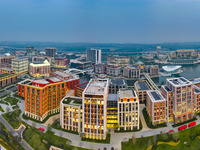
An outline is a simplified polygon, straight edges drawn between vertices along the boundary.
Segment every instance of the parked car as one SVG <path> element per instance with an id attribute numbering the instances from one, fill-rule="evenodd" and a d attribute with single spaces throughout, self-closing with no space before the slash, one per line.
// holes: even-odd
<path id="1" fill-rule="evenodd" d="M 178 131 L 179 131 L 183 130 L 187 128 L 187 125 L 184 125 L 180 127 L 179 126 Z"/>
<path id="2" fill-rule="evenodd" d="M 195 121 L 190 123 L 189 122 L 188 127 L 191 127 L 196 125 L 196 122 Z"/>
<path id="3" fill-rule="evenodd" d="M 44 128 L 41 128 L 40 126 L 39 130 L 43 132 L 44 132 Z"/>
<path id="4" fill-rule="evenodd" d="M 174 133 L 174 130 L 169 130 L 169 133 Z"/>

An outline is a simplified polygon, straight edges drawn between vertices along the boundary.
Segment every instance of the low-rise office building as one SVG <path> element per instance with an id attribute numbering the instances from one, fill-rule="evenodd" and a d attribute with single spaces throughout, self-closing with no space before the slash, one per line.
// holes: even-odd
<path id="1" fill-rule="evenodd" d="M 13 73 L 13 70 L 9 68 L 0 68 L 0 89 L 4 87 L 12 84 L 16 82 L 17 82 L 17 81 L 18 73 L 17 75 L 14 71 Z"/>
<path id="2" fill-rule="evenodd" d="M 28 58 L 18 57 L 19 58 L 12 59 L 12 65 L 11 63 L 12 68 L 15 72 L 15 73 L 19 74 L 23 74 L 28 72 Z"/>
<path id="3" fill-rule="evenodd" d="M 69 63 L 68 59 L 64 58 L 55 58 L 54 61 L 54 67 L 57 68 L 63 68 L 63 69 L 67 68 L 67 67 Z"/>
<path id="4" fill-rule="evenodd" d="M 195 112 L 199 113 L 200 111 L 200 88 L 196 86 L 194 86 L 194 106 Z"/>
<path id="5" fill-rule="evenodd" d="M 107 64 L 109 65 L 113 65 L 122 66 L 122 67 L 126 66 L 130 64 L 130 57 L 126 56 L 113 55 L 109 55 L 107 58 Z"/>
<path id="6" fill-rule="evenodd" d="M 75 88 L 75 96 L 82 97 L 82 94 L 84 90 L 89 82 L 85 82 L 85 83 L 78 84 Z"/>
<path id="7" fill-rule="evenodd" d="M 147 94 L 147 91 L 152 90 L 152 88 L 147 81 L 143 80 L 139 81 L 136 81 L 134 84 L 135 89 L 138 96 L 140 102 L 146 102 L 147 95 L 146 97 Z"/>
<path id="8" fill-rule="evenodd" d="M 124 68 L 123 71 L 123 76 L 126 78 L 140 78 L 141 76 L 141 71 L 139 66 L 128 66 Z"/>
<path id="9" fill-rule="evenodd" d="M 119 100 L 118 103 L 118 120 L 119 130 L 130 130 L 139 129 L 139 122 L 140 124 L 139 117 L 139 101 L 137 95 L 135 91 L 131 89 L 120 89 L 118 93 Z"/>
<path id="10" fill-rule="evenodd" d="M 81 120 L 82 108 L 81 110 L 82 104 L 82 98 L 78 97 L 69 97 L 65 96 L 62 100 L 60 104 L 60 122 L 61 128 L 72 131 L 77 132 L 79 133 L 81 130 Z"/>
<path id="11" fill-rule="evenodd" d="M 125 79 L 121 78 L 117 78 L 115 79 L 111 78 L 110 80 L 109 78 L 109 93 L 112 94 L 118 94 L 116 93 L 120 90 L 118 89 L 126 89 L 127 87 L 127 83 Z"/>
<path id="12" fill-rule="evenodd" d="M 29 74 L 34 77 L 49 77 L 50 71 L 50 63 L 46 60 L 42 63 L 30 63 L 29 70 Z"/>
<path id="13" fill-rule="evenodd" d="M 152 91 L 147 91 L 147 98 L 146 105 L 146 109 L 149 115 L 153 125 L 164 123 L 166 122 L 166 99 L 162 96 L 160 92 L 156 90 L 150 90 Z"/>
<path id="14" fill-rule="evenodd" d="M 95 64 L 94 67 L 94 72 L 97 73 L 102 74 L 106 74 L 107 72 L 107 65 L 105 64 Z"/>
<path id="15" fill-rule="evenodd" d="M 107 72 L 107 75 L 112 76 L 117 76 L 121 75 L 121 67 L 114 65 L 107 65 L 107 70 L 106 68 Z"/>

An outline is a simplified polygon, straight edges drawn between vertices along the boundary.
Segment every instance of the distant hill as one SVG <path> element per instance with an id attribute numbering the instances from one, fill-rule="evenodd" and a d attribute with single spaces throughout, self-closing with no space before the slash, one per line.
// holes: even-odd
<path id="1" fill-rule="evenodd" d="M 25 50 L 26 46 L 27 46 L 31 45 L 40 50 L 44 50 L 46 46 L 47 47 L 56 47 L 58 50 L 63 51 L 70 51 L 85 52 L 86 49 L 91 48 L 101 48 L 103 52 L 134 52 L 149 51 L 156 50 L 156 46 L 161 46 L 164 50 L 168 50 L 170 51 L 178 49 L 200 49 L 200 42 L 192 42 L 172 43 L 168 43 L 148 44 L 137 44 L 125 43 L 121 44 L 117 43 L 73 43 L 53 42 L 20 42 L 4 41 L 0 41 L 0 47 L 7 47 L 6 49 L 14 50 L 18 50 L 20 49 Z"/>

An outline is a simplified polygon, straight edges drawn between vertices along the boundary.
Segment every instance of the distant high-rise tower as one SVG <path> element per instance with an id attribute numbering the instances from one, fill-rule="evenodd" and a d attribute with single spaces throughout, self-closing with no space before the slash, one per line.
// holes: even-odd
<path id="1" fill-rule="evenodd" d="M 53 57 L 55 57 L 56 52 L 56 48 L 47 48 L 45 49 L 46 55 L 46 56 Z"/>
<path id="2" fill-rule="evenodd" d="M 35 47 L 32 46 L 27 46 L 26 50 L 27 52 L 28 57 L 29 56 L 32 56 L 37 55 L 37 50 L 33 48 Z"/>
<path id="3" fill-rule="evenodd" d="M 89 49 L 91 50 L 86 50 L 86 52 L 87 58 L 86 56 L 87 61 L 91 61 L 92 63 L 99 64 L 101 63 L 101 49 Z"/>

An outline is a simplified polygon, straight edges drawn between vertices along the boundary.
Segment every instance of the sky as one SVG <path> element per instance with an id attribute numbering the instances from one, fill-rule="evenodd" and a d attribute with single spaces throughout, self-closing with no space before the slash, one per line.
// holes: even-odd
<path id="1" fill-rule="evenodd" d="M 148 43 L 183 42 L 200 42 L 200 0 L 0 0 L 0 41 L 33 41 L 56 42 L 60 42 L 73 43 L 78 42 L 101 43 Z"/>

